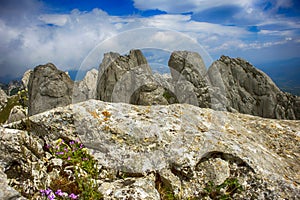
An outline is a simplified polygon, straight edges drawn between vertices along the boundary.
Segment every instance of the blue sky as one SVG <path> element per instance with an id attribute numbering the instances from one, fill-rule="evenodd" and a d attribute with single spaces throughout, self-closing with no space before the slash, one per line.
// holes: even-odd
<path id="1" fill-rule="evenodd" d="M 93 0 L 0 0 L 0 77 L 20 77 L 28 69 L 49 62 L 53 63 L 63 70 L 77 70 L 83 68 L 83 63 L 87 63 L 87 67 L 93 67 L 97 68 L 101 61 L 101 57 L 105 50 L 117 51 L 123 53 L 134 47 L 157 49 L 157 52 L 177 50 L 198 50 L 192 46 L 197 43 L 202 57 L 211 57 L 214 61 L 222 55 L 244 58 L 260 68 L 274 66 L 278 63 L 286 62 L 286 69 L 289 70 L 289 60 L 293 61 L 293 70 L 297 64 L 296 73 L 300 73 L 300 0 L 187 0 L 183 1 L 165 0 Z M 149 59 L 153 62 L 159 62 L 160 55 L 154 55 Z M 93 62 L 88 62 L 86 58 L 98 60 Z"/>

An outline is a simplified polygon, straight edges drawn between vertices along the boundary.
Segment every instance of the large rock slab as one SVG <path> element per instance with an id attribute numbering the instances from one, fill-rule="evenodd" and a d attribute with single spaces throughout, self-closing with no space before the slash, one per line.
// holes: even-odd
<path id="1" fill-rule="evenodd" d="M 73 82 L 68 75 L 64 72 L 57 69 L 52 63 L 49 63 L 45 65 L 40 65 L 34 68 L 34 70 L 30 77 L 28 87 L 29 100 L 28 113 L 29 115 L 33 115 L 56 107 L 68 105 L 73 102 L 72 101 Z"/>
<path id="2" fill-rule="evenodd" d="M 30 117 L 30 134 L 16 130 L 13 135 L 11 130 L 1 128 L 1 166 L 8 169 L 13 160 L 18 160 L 26 165 L 26 160 L 20 159 L 22 155 L 20 150 L 16 146 L 18 140 L 24 142 L 29 154 L 34 154 L 34 158 L 38 161 L 43 161 L 43 145 L 56 139 L 73 140 L 78 137 L 91 152 L 102 167 L 110 172 L 110 176 L 100 180 L 101 185 L 99 189 L 106 199 L 140 198 L 159 199 L 165 194 L 163 188 L 168 188 L 169 193 L 183 199 L 193 198 L 200 199 L 207 197 L 207 187 L 213 187 L 212 181 L 215 185 L 224 184 L 229 187 L 228 180 L 236 180 L 244 190 L 237 192 L 233 192 L 230 198 L 239 199 L 300 199 L 300 187 L 300 148 L 299 144 L 300 136 L 300 121 L 275 120 L 235 113 L 224 112 L 201 108 L 185 104 L 175 104 L 167 106 L 139 106 L 121 103 L 110 103 L 93 100 L 58 108 Z M 23 127 L 22 123 L 16 123 L 5 126 L 12 128 Z M 31 151 L 29 140 L 38 151 Z M 25 167 L 26 173 L 31 168 Z M 26 139 L 21 140 L 21 136 Z M 43 163 L 38 162 L 43 167 Z"/>

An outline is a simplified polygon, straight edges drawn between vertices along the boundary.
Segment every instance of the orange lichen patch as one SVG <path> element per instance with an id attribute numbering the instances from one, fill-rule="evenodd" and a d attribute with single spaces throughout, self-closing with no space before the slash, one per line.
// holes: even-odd
<path id="1" fill-rule="evenodd" d="M 96 111 L 88 111 L 94 118 L 99 119 L 100 117 Z"/>
<path id="2" fill-rule="evenodd" d="M 102 112 L 103 115 L 107 118 L 109 118 L 111 115 L 111 113 L 105 110 L 105 111 Z"/>

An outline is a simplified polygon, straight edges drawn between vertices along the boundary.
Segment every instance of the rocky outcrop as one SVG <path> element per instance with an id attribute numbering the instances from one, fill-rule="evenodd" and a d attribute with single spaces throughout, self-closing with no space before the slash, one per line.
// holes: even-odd
<path id="1" fill-rule="evenodd" d="M 99 191 L 103 194 L 105 199 L 161 199 L 165 194 L 182 199 L 193 199 L 217 198 L 223 195 L 235 199 L 300 199 L 300 176 L 299 147 L 300 121 L 274 120 L 236 113 L 221 112 L 197 107 L 185 104 L 175 104 L 167 106 L 140 106 L 118 103 L 110 103 L 93 100 L 83 102 L 65 107 L 61 107 L 30 117 L 26 125 L 22 122 L 6 125 L 6 128 L 0 128 L 0 164 L 14 188 L 27 188 L 20 191 L 29 198 L 37 194 L 40 187 L 50 187 L 53 173 L 58 170 L 60 161 L 51 156 L 45 147 L 52 142 L 60 138 L 66 141 L 75 141 L 78 137 L 84 145 L 98 162 L 99 168 L 97 182 Z M 0 187 L 0 194 L 6 187 Z M 20 130 L 25 128 L 29 131 Z"/>
<path id="2" fill-rule="evenodd" d="M 28 89 L 29 79 L 31 75 L 33 72 L 33 71 L 34 70 L 30 69 L 28 70 L 24 73 L 24 74 L 22 78 L 22 82 L 24 86 L 25 89 Z"/>
<path id="3" fill-rule="evenodd" d="M 6 98 L 8 98 L 6 93 L 0 88 L 0 111 L 6 106 L 8 99 Z"/>
<path id="4" fill-rule="evenodd" d="M 68 75 L 64 72 L 57 69 L 52 63 L 49 63 L 45 65 L 40 65 L 35 68 L 29 80 L 28 89 L 29 99 L 28 114 L 31 115 L 55 108 L 55 107 L 69 105 L 72 101 L 73 82 Z"/>
<path id="5" fill-rule="evenodd" d="M 123 56 L 117 53 L 106 53 L 100 66 L 99 67 L 99 71 L 97 87 L 97 99 L 109 102 L 122 102 L 141 105 L 168 104 L 168 102 L 163 96 L 165 89 L 158 84 L 153 77 L 151 69 L 148 64 L 146 59 L 140 50 L 131 50 L 129 55 Z"/>
<path id="6" fill-rule="evenodd" d="M 27 115 L 27 109 L 26 109 L 22 106 L 17 105 L 19 106 L 14 106 L 11 110 L 8 118 L 7 123 L 10 123 L 18 121 L 25 118 Z"/>
<path id="7" fill-rule="evenodd" d="M 208 74 L 212 88 L 218 88 L 215 91 L 219 99 L 219 103 L 223 103 L 223 106 L 229 111 L 236 111 L 242 113 L 265 117 L 267 118 L 288 119 L 300 119 L 296 117 L 299 107 L 297 109 L 297 97 L 286 93 L 282 92 L 267 75 L 243 59 L 237 58 L 230 58 L 223 55 L 219 60 L 215 61 L 209 69 Z"/>
<path id="8" fill-rule="evenodd" d="M 198 53 L 194 52 L 184 51 L 174 51 L 171 55 L 168 63 L 174 83 L 175 93 L 180 103 L 187 103 L 195 105 L 200 107 L 207 108 L 211 107 L 211 101 L 209 92 L 209 88 L 205 77 L 206 75 L 206 70 L 205 65 L 201 57 Z"/>
<path id="9" fill-rule="evenodd" d="M 73 103 L 80 102 L 90 99 L 95 99 L 96 97 L 96 91 L 98 75 L 98 71 L 96 69 L 92 69 L 86 73 L 86 75 L 83 80 L 74 83 L 73 96 L 72 98 L 73 102 Z"/>

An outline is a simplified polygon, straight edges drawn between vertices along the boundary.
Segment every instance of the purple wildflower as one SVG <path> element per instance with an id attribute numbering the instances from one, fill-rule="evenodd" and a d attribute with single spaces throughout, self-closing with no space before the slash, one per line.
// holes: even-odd
<path id="1" fill-rule="evenodd" d="M 49 200 L 54 200 L 55 198 L 55 196 L 52 192 L 48 197 Z"/>
<path id="2" fill-rule="evenodd" d="M 63 149 L 65 150 L 63 151 L 68 152 L 68 149 L 66 148 Z"/>
<path id="3" fill-rule="evenodd" d="M 48 196 L 52 191 L 52 190 L 48 188 L 49 189 L 44 190 L 45 194 Z"/>
<path id="4" fill-rule="evenodd" d="M 72 193 L 68 196 L 72 199 L 77 199 L 78 197 L 78 195 L 76 195 L 73 193 Z"/>
<path id="5" fill-rule="evenodd" d="M 82 143 L 80 144 L 80 148 L 83 148 L 84 147 Z"/>
<path id="6" fill-rule="evenodd" d="M 70 155 L 67 159 L 67 160 L 71 160 L 71 159 Z"/>
<path id="7" fill-rule="evenodd" d="M 61 189 L 59 189 L 54 193 L 59 196 L 63 196 L 64 194 Z"/>
<path id="8" fill-rule="evenodd" d="M 69 144 L 72 145 L 76 142 L 73 141 L 70 141 Z"/>
<path id="9" fill-rule="evenodd" d="M 63 155 L 65 153 L 63 152 L 56 152 L 57 155 Z"/>
<path id="10" fill-rule="evenodd" d="M 43 195 L 41 196 L 45 196 L 45 190 L 42 189 L 38 191 Z"/>

